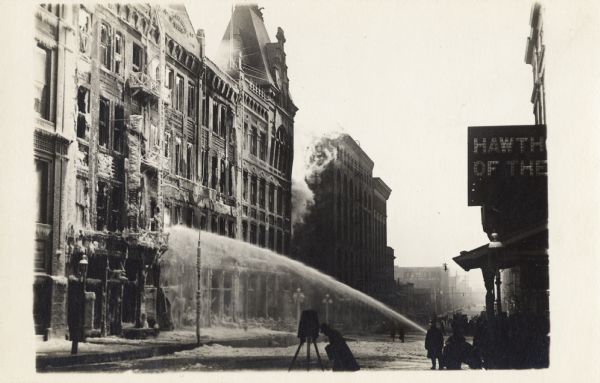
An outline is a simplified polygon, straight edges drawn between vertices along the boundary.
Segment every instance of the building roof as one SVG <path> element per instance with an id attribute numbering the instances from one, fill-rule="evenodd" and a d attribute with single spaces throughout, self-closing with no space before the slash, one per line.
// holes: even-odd
<path id="1" fill-rule="evenodd" d="M 391 189 L 381 178 L 377 177 L 373 177 L 373 186 L 374 190 L 375 190 L 382 194 L 382 195 L 386 200 L 388 199 L 390 195 L 392 190 Z"/>
<path id="2" fill-rule="evenodd" d="M 262 13 L 256 4 L 245 4 L 243 5 L 236 5 L 233 14 L 224 34 L 218 49 L 216 63 L 224 68 L 228 68 L 229 61 L 233 58 L 237 61 L 238 53 L 241 49 L 242 61 L 242 69 L 259 85 L 266 85 L 277 86 L 270 72 L 270 68 L 267 51 L 267 44 L 271 43 L 270 39 L 263 21 Z"/>
<path id="3" fill-rule="evenodd" d="M 237 91 L 237 81 L 233 78 L 227 73 L 223 70 L 212 60 L 206 56 L 203 58 L 207 68 L 220 78 L 225 81 Z"/>
<path id="4" fill-rule="evenodd" d="M 160 6 L 158 13 L 163 31 L 190 53 L 191 53 L 199 57 L 201 56 L 201 47 L 186 9 L 185 6 L 178 4 L 165 4 L 164 6 Z"/>
<path id="5" fill-rule="evenodd" d="M 359 144 L 354 138 L 349 135 L 344 133 L 339 136 L 336 140 L 339 142 L 348 145 L 345 147 L 350 149 L 355 152 L 362 162 L 368 165 L 368 171 L 372 171 L 374 164 L 372 160 L 362 148 Z"/>

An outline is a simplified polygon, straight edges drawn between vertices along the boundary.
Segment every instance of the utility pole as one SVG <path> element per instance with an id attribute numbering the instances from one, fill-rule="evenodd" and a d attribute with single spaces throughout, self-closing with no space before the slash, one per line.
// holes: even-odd
<path id="1" fill-rule="evenodd" d="M 201 309 L 202 287 L 202 282 L 201 278 L 202 274 L 201 270 L 201 229 L 199 229 L 198 232 L 197 258 L 196 260 L 197 264 L 197 280 L 196 303 L 196 332 L 197 344 L 200 345 L 200 331 Z"/>

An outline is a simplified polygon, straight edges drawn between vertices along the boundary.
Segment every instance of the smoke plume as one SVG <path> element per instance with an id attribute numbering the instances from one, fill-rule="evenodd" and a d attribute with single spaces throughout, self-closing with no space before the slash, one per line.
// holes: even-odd
<path id="1" fill-rule="evenodd" d="M 337 158 L 337 148 L 331 143 L 343 133 L 336 132 L 311 138 L 304 151 L 304 161 L 302 173 L 292 178 L 292 229 L 297 226 L 305 223 L 305 218 L 314 204 L 314 194 L 306 182 L 313 183 L 318 182 L 321 174 L 331 162 Z"/>

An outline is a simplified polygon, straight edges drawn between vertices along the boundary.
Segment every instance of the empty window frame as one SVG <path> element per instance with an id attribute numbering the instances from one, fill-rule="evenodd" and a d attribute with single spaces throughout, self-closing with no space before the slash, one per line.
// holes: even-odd
<path id="1" fill-rule="evenodd" d="M 96 230 L 103 231 L 106 227 L 107 219 L 108 191 L 108 187 L 106 183 L 99 181 L 97 185 L 96 202 Z"/>
<path id="2" fill-rule="evenodd" d="M 257 128 L 254 126 L 252 126 L 251 131 L 251 145 L 250 150 L 251 154 L 256 155 L 257 155 L 257 138 L 258 140 L 257 132 Z"/>
<path id="3" fill-rule="evenodd" d="M 124 145 L 125 123 L 124 125 L 125 120 L 124 109 L 123 105 L 115 104 L 114 124 L 113 137 L 113 150 L 123 154 Z"/>
<path id="4" fill-rule="evenodd" d="M 110 217 L 108 227 L 108 231 L 122 231 L 123 229 L 122 221 L 121 216 L 121 210 L 123 206 L 123 190 L 121 186 L 113 185 L 111 193 L 110 204 Z"/>
<path id="5" fill-rule="evenodd" d="M 176 137 L 175 140 L 174 155 L 175 153 L 174 164 L 174 174 L 179 175 L 180 175 L 181 171 L 181 154 L 182 156 L 181 149 L 181 139 L 178 137 Z"/>
<path id="6" fill-rule="evenodd" d="M 268 189 L 268 210 L 271 212 L 275 211 L 274 210 L 274 193 L 275 187 L 273 184 L 269 184 Z"/>
<path id="7" fill-rule="evenodd" d="M 259 228 L 259 236 L 258 243 L 260 247 L 265 247 L 266 232 L 265 227 L 264 225 L 260 225 Z"/>
<path id="8" fill-rule="evenodd" d="M 108 25 L 102 23 L 100 27 L 100 60 L 102 65 L 106 68 L 111 70 L 111 44 L 110 29 Z"/>
<path id="9" fill-rule="evenodd" d="M 85 228 L 87 224 L 87 208 L 89 205 L 89 195 L 88 197 L 89 190 L 88 185 L 88 181 L 83 178 L 77 177 L 76 184 L 76 222 L 78 227 Z"/>
<path id="10" fill-rule="evenodd" d="M 141 72 L 143 68 L 143 51 L 142 47 L 141 47 L 135 43 L 133 43 L 132 48 L 132 70 L 135 72 Z"/>
<path id="11" fill-rule="evenodd" d="M 197 103 L 196 92 L 196 86 L 191 82 L 189 82 L 188 85 L 187 111 L 187 113 L 188 117 L 194 120 L 196 119 L 196 112 L 197 108 L 196 103 Z"/>
<path id="12" fill-rule="evenodd" d="M 259 184 L 259 206 L 262 208 L 266 207 L 265 206 L 265 188 L 266 183 L 264 179 L 260 179 Z"/>
<path id="13" fill-rule="evenodd" d="M 173 98 L 173 103 L 176 110 L 183 112 L 184 108 L 184 93 L 185 83 L 183 77 L 177 74 L 175 82 L 175 86 Z"/>
<path id="14" fill-rule="evenodd" d="M 212 157 L 212 166 L 211 171 L 212 169 L 211 176 L 211 188 L 216 190 L 217 186 L 217 176 L 218 160 L 216 155 Z"/>
<path id="15" fill-rule="evenodd" d="M 250 226 L 250 240 L 249 242 L 253 244 L 256 244 L 256 230 L 257 228 L 255 223 L 251 223 Z"/>
<path id="16" fill-rule="evenodd" d="M 277 192 L 277 214 L 282 215 L 283 211 L 283 189 L 280 187 L 278 187 Z"/>
<path id="17" fill-rule="evenodd" d="M 243 241 L 248 242 L 248 222 L 244 220 L 243 222 L 242 220 L 242 237 Z"/>
<path id="18" fill-rule="evenodd" d="M 250 202 L 252 205 L 256 205 L 256 199 L 257 195 L 256 191 L 257 185 L 257 177 L 253 175 L 252 177 L 251 175 L 250 194 Z"/>
<path id="19" fill-rule="evenodd" d="M 35 86 L 34 103 L 34 110 L 38 113 L 40 117 L 46 120 L 50 120 L 50 105 L 51 83 L 51 57 L 52 51 L 43 47 L 38 45 L 35 52 L 35 75 L 34 82 Z"/>
<path id="20" fill-rule="evenodd" d="M 228 236 L 231 238 L 235 238 L 235 222 L 231 220 L 229 220 L 228 223 Z"/>
<path id="21" fill-rule="evenodd" d="M 208 128 L 209 122 L 209 107 L 210 101 L 208 95 L 204 94 L 202 108 L 202 125 Z"/>
<path id="22" fill-rule="evenodd" d="M 219 132 L 219 106 L 217 103 L 213 103 L 213 108 L 212 113 L 213 111 L 212 118 L 212 129 L 214 133 L 218 134 Z"/>
<path id="23" fill-rule="evenodd" d="M 226 163 L 224 159 L 221 160 L 221 161 L 219 185 L 219 191 L 222 193 L 226 193 L 226 184 L 227 176 L 226 171 L 227 173 L 227 168 Z"/>
<path id="24" fill-rule="evenodd" d="M 260 133 L 259 142 L 259 158 L 264 161 L 266 160 L 266 154 L 267 140 L 266 133 L 262 132 Z"/>
<path id="25" fill-rule="evenodd" d="M 202 183 L 204 186 L 208 186 L 208 167 L 209 163 L 208 158 L 208 152 L 207 150 L 203 150 L 202 155 Z"/>
<path id="26" fill-rule="evenodd" d="M 186 154 L 186 159 L 185 157 L 186 165 L 186 171 L 185 178 L 190 179 L 192 178 L 192 165 L 193 151 L 193 147 L 191 143 L 187 143 Z"/>
<path id="27" fill-rule="evenodd" d="M 171 133 L 169 132 L 165 132 L 164 149 L 164 157 L 169 159 L 170 155 L 171 135 Z"/>
<path id="28" fill-rule="evenodd" d="M 220 136 L 225 137 L 226 135 L 226 122 L 227 110 L 225 106 L 221 106 L 220 111 L 220 119 L 219 123 L 220 127 L 220 133 L 219 131 Z"/>
<path id="29" fill-rule="evenodd" d="M 244 201 L 248 201 L 248 175 L 247 171 L 244 171 L 243 174 L 243 180 L 242 197 Z"/>
<path id="30" fill-rule="evenodd" d="M 165 71 L 165 84 L 166 88 L 171 89 L 173 89 L 174 81 L 174 73 L 173 69 L 168 66 L 166 66 Z"/>
<path id="31" fill-rule="evenodd" d="M 99 120 L 98 124 L 99 130 L 99 145 L 102 147 L 108 148 L 109 139 L 110 105 L 109 101 L 106 99 L 101 97 L 99 107 Z"/>
<path id="32" fill-rule="evenodd" d="M 78 20 L 79 26 L 79 51 L 89 57 L 90 51 L 90 37 L 91 21 L 91 17 L 89 13 L 81 6 L 79 10 Z"/>
<path id="33" fill-rule="evenodd" d="M 123 36 L 120 32 L 116 32 L 114 38 L 114 72 L 118 74 L 122 74 L 123 70 L 123 51 L 124 43 Z"/>
<path id="34" fill-rule="evenodd" d="M 77 137 L 83 139 L 88 140 L 89 136 L 89 128 L 88 121 L 90 109 L 90 91 L 86 88 L 81 86 L 78 88 L 77 105 L 78 109 L 77 124 Z"/>
<path id="35" fill-rule="evenodd" d="M 270 227 L 269 230 L 268 243 L 268 247 L 269 249 L 274 251 L 275 249 L 275 231 L 274 227 Z"/>

